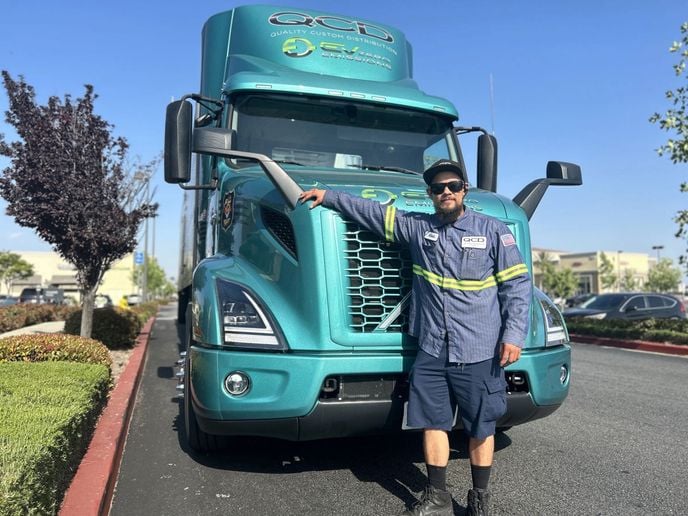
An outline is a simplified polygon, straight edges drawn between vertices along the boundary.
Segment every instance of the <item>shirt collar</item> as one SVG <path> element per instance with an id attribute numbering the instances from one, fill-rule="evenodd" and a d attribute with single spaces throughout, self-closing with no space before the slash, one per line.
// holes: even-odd
<path id="1" fill-rule="evenodd" d="M 470 209 L 464 205 L 464 213 L 456 220 L 450 223 L 446 223 L 441 220 L 439 216 L 435 212 L 432 216 L 431 223 L 434 229 L 438 229 L 443 226 L 452 226 L 457 229 L 464 231 L 468 230 L 474 216 L 474 212 Z"/>

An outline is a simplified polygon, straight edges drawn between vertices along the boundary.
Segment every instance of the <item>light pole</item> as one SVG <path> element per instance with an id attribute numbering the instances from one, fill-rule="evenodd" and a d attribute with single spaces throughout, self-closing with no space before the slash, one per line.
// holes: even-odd
<path id="1" fill-rule="evenodd" d="M 149 217 L 147 215 L 145 218 L 144 235 L 144 252 L 143 277 L 142 302 L 146 303 L 148 300 L 148 260 L 149 262 L 148 253 L 148 221 Z M 145 195 L 145 203 L 149 205 L 149 188 L 150 178 L 146 178 Z"/>
<path id="2" fill-rule="evenodd" d="M 141 292 L 142 302 L 148 302 L 148 222 L 148 218 L 146 215 L 144 225 L 144 245 L 143 268 L 143 277 L 141 283 Z M 137 172 L 133 177 L 134 180 L 145 182 L 144 199 L 144 204 L 150 204 L 150 199 L 149 188 L 151 176 L 142 172 Z"/>
<path id="3" fill-rule="evenodd" d="M 621 292 L 621 273 L 620 260 L 620 256 L 623 251 L 621 250 L 617 250 L 617 283 L 618 291 Z"/>
<path id="4" fill-rule="evenodd" d="M 657 251 L 657 264 L 659 264 L 660 260 L 660 251 L 665 248 L 664 247 L 663 245 L 656 245 L 652 246 L 652 249 Z"/>

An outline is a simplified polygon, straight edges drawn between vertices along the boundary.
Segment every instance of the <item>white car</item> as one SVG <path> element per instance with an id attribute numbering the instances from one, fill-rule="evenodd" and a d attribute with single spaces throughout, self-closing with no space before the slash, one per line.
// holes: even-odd
<path id="1" fill-rule="evenodd" d="M 127 296 L 126 295 L 127 302 L 129 306 L 133 306 L 141 303 L 142 299 L 140 295 L 136 294 L 131 294 Z"/>

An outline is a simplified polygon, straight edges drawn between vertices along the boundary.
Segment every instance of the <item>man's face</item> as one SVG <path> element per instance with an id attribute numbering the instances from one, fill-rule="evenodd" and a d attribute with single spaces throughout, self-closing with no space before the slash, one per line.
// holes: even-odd
<path id="1" fill-rule="evenodd" d="M 432 190 L 433 186 L 429 186 L 427 192 L 434 205 L 436 212 L 443 217 L 447 217 L 461 214 L 463 207 L 463 202 L 466 192 L 467 186 L 465 183 L 462 188 L 456 192 L 452 192 L 446 185 L 441 193 L 434 194 Z M 437 174 L 433 179 L 433 185 L 450 184 L 456 184 L 456 182 L 463 182 L 459 176 L 453 172 L 444 171 Z"/>

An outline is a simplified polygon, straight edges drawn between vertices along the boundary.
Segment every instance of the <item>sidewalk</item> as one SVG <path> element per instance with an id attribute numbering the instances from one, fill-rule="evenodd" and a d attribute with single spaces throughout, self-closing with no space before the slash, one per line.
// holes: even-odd
<path id="1" fill-rule="evenodd" d="M 63 331 L 65 323 L 64 321 L 51 321 L 25 327 L 0 334 L 0 338 L 8 337 L 17 335 L 41 333 L 58 333 Z"/>

